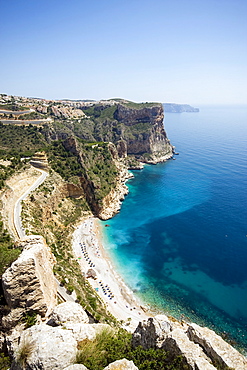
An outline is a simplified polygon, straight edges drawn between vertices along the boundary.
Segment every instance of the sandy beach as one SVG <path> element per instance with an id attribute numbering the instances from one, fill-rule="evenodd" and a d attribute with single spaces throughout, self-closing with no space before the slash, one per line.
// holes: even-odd
<path id="1" fill-rule="evenodd" d="M 139 322 L 153 315 L 146 310 L 134 296 L 133 292 L 128 288 L 119 275 L 115 272 L 111 262 L 102 244 L 100 233 L 97 223 L 97 219 L 93 218 L 89 218 L 77 227 L 73 235 L 73 242 L 72 244 L 74 253 L 80 265 L 82 273 L 87 277 L 90 284 L 95 289 L 102 300 L 104 301 L 109 312 L 120 321 L 123 321 L 123 327 L 132 331 L 136 328 Z"/>

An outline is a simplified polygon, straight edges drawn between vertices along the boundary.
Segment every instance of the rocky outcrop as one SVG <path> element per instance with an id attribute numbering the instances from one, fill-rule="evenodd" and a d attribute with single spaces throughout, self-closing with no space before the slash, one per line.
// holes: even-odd
<path id="1" fill-rule="evenodd" d="M 222 366 L 227 366 L 233 368 L 237 370 L 247 369 L 247 359 L 239 354 L 239 352 L 230 345 L 224 341 L 221 337 L 211 330 L 205 327 L 201 327 L 198 325 L 193 323 L 189 325 L 187 332 L 189 339 L 195 343 L 199 344 L 206 354 L 217 363 Z"/>
<path id="2" fill-rule="evenodd" d="M 77 342 L 70 331 L 59 327 L 55 328 L 44 324 L 33 326 L 22 333 L 19 340 L 19 345 L 14 347 L 15 359 L 11 367 L 11 370 L 19 370 L 26 368 L 33 370 L 39 369 L 42 370 L 61 370 L 74 363 L 77 351 Z M 21 358 L 23 355 L 24 351 L 26 352 L 24 366 L 20 366 Z"/>
<path id="3" fill-rule="evenodd" d="M 123 360 L 118 360 L 110 364 L 102 370 L 138 370 L 138 368 L 134 365 L 133 361 L 125 360 L 127 359 L 121 359 Z"/>
<path id="4" fill-rule="evenodd" d="M 60 304 L 53 309 L 49 316 L 49 324 L 53 326 L 57 326 L 62 325 L 66 326 L 66 324 L 84 324 L 89 322 L 89 319 L 86 313 L 83 309 L 82 306 L 77 303 L 71 302 L 67 302 Z"/>
<path id="5" fill-rule="evenodd" d="M 122 125 L 121 137 L 126 142 L 127 150 L 127 154 L 134 155 L 143 162 L 155 164 L 156 163 L 164 161 L 172 157 L 173 154 L 172 147 L 167 137 L 163 124 L 164 115 L 163 106 L 159 104 L 149 107 L 145 107 L 138 109 L 134 109 L 122 104 L 118 104 L 114 116 Z"/>
<path id="6" fill-rule="evenodd" d="M 217 365 L 230 367 L 239 370 L 247 369 L 247 359 L 210 329 L 203 328 L 195 324 L 182 324 L 176 321 L 172 321 L 162 314 L 146 321 L 140 322 L 133 335 L 133 347 L 140 345 L 145 349 L 152 348 L 161 348 L 175 355 L 182 355 L 185 364 L 192 370 L 215 370 Z"/>
<path id="7" fill-rule="evenodd" d="M 43 170 L 47 170 L 48 168 L 48 162 L 47 157 L 45 153 L 46 152 L 37 152 L 35 154 L 30 161 L 30 165 L 31 163 L 34 167 L 39 168 Z"/>
<path id="8" fill-rule="evenodd" d="M 132 177 L 133 177 L 133 175 L 127 171 L 126 167 L 121 163 L 116 162 L 116 165 L 118 169 L 119 174 L 117 178 L 117 182 L 116 187 L 112 189 L 108 195 L 104 198 L 103 197 L 102 206 L 100 210 L 99 209 L 98 217 L 102 219 L 102 220 L 106 220 L 112 217 L 117 213 L 118 213 L 121 207 L 121 204 L 125 197 L 128 193 L 128 188 L 125 184 L 128 179 Z"/>
<path id="9" fill-rule="evenodd" d="M 19 308 L 26 310 L 31 310 L 43 316 L 52 308 L 56 305 L 56 285 L 53 273 L 53 266 L 55 263 L 55 259 L 50 249 L 42 236 L 34 235 L 30 235 L 20 242 L 20 246 L 24 249 L 19 257 L 5 272 L 2 277 L 2 282 L 4 295 L 9 307 L 12 309 Z"/>
<path id="10" fill-rule="evenodd" d="M 154 318 L 150 318 L 146 321 L 140 322 L 135 331 L 133 335 L 132 343 L 134 347 L 141 345 L 144 349 L 155 348 L 160 347 L 165 339 L 168 333 L 172 330 L 172 326 L 167 316 L 163 315 L 159 315 Z"/>
<path id="11" fill-rule="evenodd" d="M 59 106 L 52 106 L 51 109 L 52 114 L 56 117 L 59 118 L 80 118 L 85 117 L 85 113 L 80 109 L 75 109 L 71 107 Z"/>
<path id="12" fill-rule="evenodd" d="M 216 370 L 211 361 L 205 354 L 199 345 L 194 343 L 190 341 L 188 337 L 182 328 L 176 328 L 170 332 L 165 339 L 162 344 L 161 348 L 175 355 L 182 355 L 185 363 L 188 367 L 188 369 L 193 370 Z"/>

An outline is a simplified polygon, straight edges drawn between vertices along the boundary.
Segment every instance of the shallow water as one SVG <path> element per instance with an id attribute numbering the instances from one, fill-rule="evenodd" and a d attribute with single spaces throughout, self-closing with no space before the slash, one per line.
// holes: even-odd
<path id="1" fill-rule="evenodd" d="M 141 171 L 133 171 L 135 177 L 128 182 L 130 192 L 123 203 L 119 214 L 106 222 L 111 227 L 104 228 L 105 244 L 119 272 L 127 283 L 146 303 L 178 318 L 185 317 L 202 325 L 206 325 L 219 332 L 225 332 L 242 347 L 247 346 L 247 218 L 247 175 L 246 170 L 247 148 L 247 107 L 200 107 L 200 113 L 166 114 L 165 127 L 169 138 L 180 154 L 173 160 L 154 166 L 148 165 Z"/>

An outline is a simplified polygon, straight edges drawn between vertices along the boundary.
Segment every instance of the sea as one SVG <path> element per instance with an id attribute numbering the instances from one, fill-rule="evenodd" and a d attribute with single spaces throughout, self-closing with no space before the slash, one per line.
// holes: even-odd
<path id="1" fill-rule="evenodd" d="M 214 330 L 246 354 L 247 344 L 247 106 L 201 106 L 199 113 L 166 113 L 164 122 L 167 135 L 179 154 L 175 155 L 173 159 L 157 165 L 146 165 L 142 171 L 132 171 L 134 177 L 127 182 L 129 193 L 122 204 L 120 213 L 111 219 L 101 223 L 104 236 L 103 243 L 117 271 L 142 302 L 158 312 L 173 316 L 180 320 L 191 321 Z"/>

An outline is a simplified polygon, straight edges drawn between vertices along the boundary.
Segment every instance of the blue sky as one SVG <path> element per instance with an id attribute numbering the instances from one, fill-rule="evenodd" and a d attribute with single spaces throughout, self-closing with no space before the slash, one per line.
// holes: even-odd
<path id="1" fill-rule="evenodd" d="M 136 101 L 154 101 L 195 104 L 247 104 L 247 0 L 241 0 L 162 0 L 144 1 L 134 0 L 68 0 L 1 0 L 0 45 L 0 92 L 15 95 L 41 97 L 52 99 L 68 98 L 73 99 L 107 99 L 113 97 L 120 97 Z"/>

